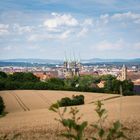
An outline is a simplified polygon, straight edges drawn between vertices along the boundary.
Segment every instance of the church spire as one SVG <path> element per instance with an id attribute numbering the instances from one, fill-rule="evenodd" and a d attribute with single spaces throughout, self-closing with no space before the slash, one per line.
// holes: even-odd
<path id="1" fill-rule="evenodd" d="M 122 69 L 121 78 L 122 81 L 127 80 L 127 69 L 126 65 L 123 65 Z"/>

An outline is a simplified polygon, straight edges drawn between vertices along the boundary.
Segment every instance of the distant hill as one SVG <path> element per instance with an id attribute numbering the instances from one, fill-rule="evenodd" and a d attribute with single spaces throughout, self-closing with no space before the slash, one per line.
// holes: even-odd
<path id="1" fill-rule="evenodd" d="M 47 59 L 36 59 L 32 58 L 26 59 L 21 58 L 19 59 L 10 59 L 0 60 L 0 66 L 4 66 L 9 65 L 7 66 L 11 65 L 16 66 L 16 65 L 20 66 L 24 65 L 24 66 L 28 65 L 32 66 L 43 65 L 52 65 L 63 64 L 63 60 Z M 81 60 L 81 63 L 84 64 L 104 64 L 102 63 L 107 64 L 131 64 L 129 63 L 134 64 L 140 64 L 140 58 L 130 59 L 105 59 L 97 58 L 94 58 L 90 59 L 85 59 Z"/>
<path id="2" fill-rule="evenodd" d="M 45 64 L 59 64 L 64 62 L 60 60 L 48 59 L 37 59 L 31 58 L 27 59 L 21 58 L 19 59 L 10 59 L 0 60 L 0 62 L 18 62 L 31 63 Z"/>
<path id="3" fill-rule="evenodd" d="M 115 62 L 140 62 L 140 58 L 132 59 L 106 59 L 96 58 L 92 58 L 94 59 L 82 60 L 83 63 L 102 63 Z"/>

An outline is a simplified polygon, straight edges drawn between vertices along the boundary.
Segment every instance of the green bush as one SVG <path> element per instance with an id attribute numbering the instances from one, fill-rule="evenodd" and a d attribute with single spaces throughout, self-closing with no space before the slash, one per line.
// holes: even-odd
<path id="1" fill-rule="evenodd" d="M 67 97 L 63 98 L 59 101 L 59 105 L 60 107 L 67 106 L 80 105 L 84 104 L 84 96 L 82 95 L 78 95 L 74 96 L 73 94 L 72 98 L 73 99 L 71 99 Z"/>
<path id="2" fill-rule="evenodd" d="M 5 107 L 2 97 L 0 95 L 0 116 L 3 112 Z"/>

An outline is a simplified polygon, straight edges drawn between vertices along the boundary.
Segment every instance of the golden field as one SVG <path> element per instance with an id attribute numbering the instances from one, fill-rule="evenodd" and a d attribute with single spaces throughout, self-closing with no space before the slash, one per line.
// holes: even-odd
<path id="1" fill-rule="evenodd" d="M 127 133 L 131 139 L 140 139 L 139 134 L 140 136 L 140 96 L 130 96 L 120 97 L 117 95 L 109 94 L 78 92 L 63 91 L 31 90 L 15 90 L 11 91 L 0 91 L 0 95 L 4 100 L 6 108 L 5 111 L 8 112 L 5 116 L 0 118 L 0 139 L 9 139 L 9 140 L 13 138 L 18 139 L 47 139 L 51 140 L 60 139 L 55 135 L 63 130 L 62 126 L 53 119 L 59 116 L 48 109 L 52 103 L 54 103 L 58 100 L 64 97 L 72 97 L 72 95 L 76 95 L 80 94 L 84 95 L 85 99 L 85 104 L 77 107 L 83 115 L 82 120 L 86 120 L 90 123 L 96 121 L 97 117 L 94 110 L 95 108 L 94 102 L 98 100 L 102 100 L 105 105 L 104 107 L 108 110 L 108 115 L 107 122 L 108 124 L 118 119 L 122 121 L 129 129 Z"/>

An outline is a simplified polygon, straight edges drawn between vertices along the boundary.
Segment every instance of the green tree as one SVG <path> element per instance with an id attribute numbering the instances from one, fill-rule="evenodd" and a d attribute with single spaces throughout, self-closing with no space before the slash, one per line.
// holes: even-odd
<path id="1" fill-rule="evenodd" d="M 104 87 L 105 91 L 106 92 L 110 93 L 111 92 L 112 94 L 113 88 L 112 80 L 108 79 L 110 80 L 106 80 Z"/>
<path id="2" fill-rule="evenodd" d="M 46 82 L 38 82 L 34 83 L 34 89 L 43 90 L 49 89 L 48 88 L 48 86 Z"/>
<path id="3" fill-rule="evenodd" d="M 6 73 L 1 71 L 0 72 L 0 79 L 7 78 L 8 77 Z"/>
<path id="4" fill-rule="evenodd" d="M 5 88 L 5 82 L 2 80 L 0 80 L 0 90 L 4 90 Z"/>
<path id="5" fill-rule="evenodd" d="M 87 88 L 85 87 L 90 87 L 90 86 L 93 82 L 93 77 L 89 75 L 84 76 L 80 77 L 79 82 L 79 86 L 82 87 Z"/>
<path id="6" fill-rule="evenodd" d="M 123 95 L 133 95 L 134 94 L 133 91 L 134 85 L 132 81 L 130 80 L 126 80 L 122 81 L 122 87 Z"/>
<path id="7" fill-rule="evenodd" d="M 48 80 L 47 79 L 47 84 L 49 89 L 63 89 L 64 87 L 64 80 L 59 78 L 52 78 Z"/>
<path id="8" fill-rule="evenodd" d="M 101 77 L 101 80 L 105 81 L 110 80 L 116 79 L 116 77 L 110 74 L 106 75 L 102 75 Z"/>
<path id="9" fill-rule="evenodd" d="M 10 75 L 9 76 L 9 80 L 12 81 L 25 82 L 38 82 L 39 80 L 39 78 L 34 75 L 34 74 L 29 72 L 29 73 L 20 72 L 16 72 Z"/>
<path id="10" fill-rule="evenodd" d="M 20 89 L 21 85 L 21 83 L 17 81 L 7 81 L 9 80 L 5 81 L 5 89 L 7 90 L 11 90 Z"/>

